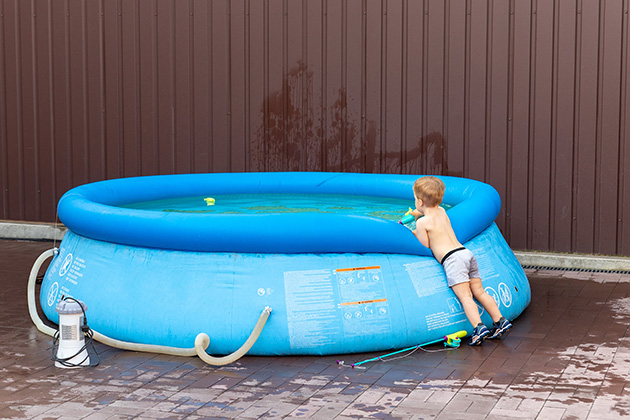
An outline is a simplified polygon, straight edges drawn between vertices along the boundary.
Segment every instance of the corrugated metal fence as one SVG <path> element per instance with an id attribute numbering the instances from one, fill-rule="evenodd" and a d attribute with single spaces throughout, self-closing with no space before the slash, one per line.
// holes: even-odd
<path id="1" fill-rule="evenodd" d="M 628 0 L 92 0 L 0 0 L 0 218 L 53 221 L 57 199 L 68 189 L 81 183 L 114 177 L 189 172 L 306 170 L 444 174 L 474 178 L 491 183 L 501 194 L 504 208 L 497 222 L 514 248 L 630 255 L 630 182 L 624 169 L 630 159 L 628 115 Z"/>

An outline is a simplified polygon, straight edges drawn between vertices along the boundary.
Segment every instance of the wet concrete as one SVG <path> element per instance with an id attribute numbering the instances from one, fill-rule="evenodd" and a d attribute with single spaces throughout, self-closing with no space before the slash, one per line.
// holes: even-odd
<path id="1" fill-rule="evenodd" d="M 362 370 L 339 366 L 335 361 L 340 358 L 350 363 L 376 356 L 372 354 L 348 355 L 333 357 L 244 357 L 232 365 L 219 368 L 209 366 L 197 359 L 121 351 L 96 343 L 101 360 L 99 367 L 68 370 L 55 368 L 50 358 L 52 339 L 36 330 L 29 318 L 26 300 L 26 284 L 29 271 L 37 256 L 53 244 L 44 242 L 0 241 L 0 418 L 70 419 L 241 418 L 349 419 L 368 418 L 391 419 L 630 419 L 630 275 L 532 270 L 527 272 L 532 288 L 532 303 L 514 323 L 514 330 L 501 341 L 492 341 L 475 348 L 465 346 L 447 351 L 437 345 L 396 360 L 370 363 Z"/>

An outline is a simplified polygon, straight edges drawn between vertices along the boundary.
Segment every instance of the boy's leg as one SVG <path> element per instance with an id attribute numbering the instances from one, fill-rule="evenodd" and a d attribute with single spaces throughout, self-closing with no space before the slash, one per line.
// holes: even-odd
<path id="1" fill-rule="evenodd" d="M 470 278 L 470 289 L 474 297 L 486 310 L 491 317 L 493 322 L 497 322 L 502 316 L 497 304 L 495 300 L 489 295 L 485 291 L 480 278 Z"/>
<path id="2" fill-rule="evenodd" d="M 458 298 L 461 304 L 468 319 L 474 328 L 481 322 L 478 306 L 473 299 L 473 293 L 471 290 L 471 283 L 463 282 L 452 286 L 452 289 Z"/>

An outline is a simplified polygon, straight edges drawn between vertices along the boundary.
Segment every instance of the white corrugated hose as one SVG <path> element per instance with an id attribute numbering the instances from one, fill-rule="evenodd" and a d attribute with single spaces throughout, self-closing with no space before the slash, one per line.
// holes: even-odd
<path id="1" fill-rule="evenodd" d="M 240 348 L 231 354 L 221 357 L 215 357 L 205 353 L 211 340 L 206 333 L 198 333 L 192 348 L 183 348 L 126 342 L 111 338 L 94 331 L 94 339 L 109 346 L 126 350 L 181 356 L 198 356 L 206 363 L 217 366 L 221 366 L 234 362 L 247 353 L 255 343 L 263 329 L 272 309 L 267 306 L 262 311 L 257 322 L 248 338 Z M 27 294 L 29 314 L 33 322 L 39 331 L 50 336 L 55 336 L 56 330 L 44 324 L 36 310 L 35 287 L 37 276 L 42 265 L 47 259 L 58 254 L 58 248 L 53 248 L 42 253 L 35 262 L 30 272 L 27 289 Z"/>

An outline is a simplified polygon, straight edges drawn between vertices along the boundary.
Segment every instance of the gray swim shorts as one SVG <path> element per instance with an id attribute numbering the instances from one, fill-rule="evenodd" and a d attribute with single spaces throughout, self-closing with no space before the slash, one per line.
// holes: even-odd
<path id="1" fill-rule="evenodd" d="M 465 282 L 469 282 L 471 278 L 480 278 L 480 275 L 477 261 L 472 252 L 465 248 L 459 248 L 448 253 L 441 263 L 442 263 L 447 279 L 449 287 Z"/>

